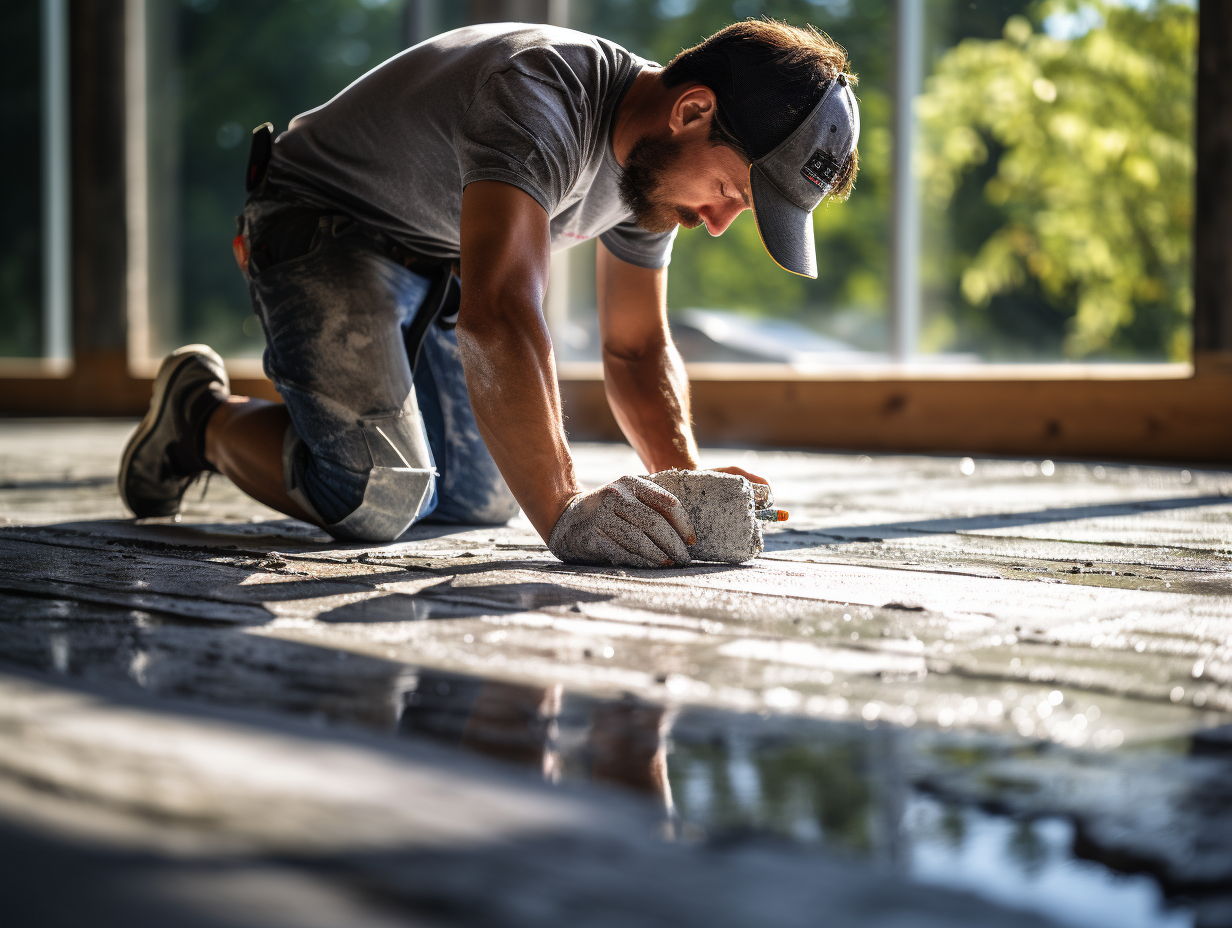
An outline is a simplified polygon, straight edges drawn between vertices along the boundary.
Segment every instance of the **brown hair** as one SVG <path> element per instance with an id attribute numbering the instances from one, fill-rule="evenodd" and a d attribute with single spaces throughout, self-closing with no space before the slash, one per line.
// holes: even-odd
<path id="1" fill-rule="evenodd" d="M 798 27 L 767 18 L 734 23 L 676 55 L 661 74 L 668 88 L 688 82 L 701 83 L 715 92 L 719 107 L 711 124 L 711 142 L 729 146 L 751 162 L 769 153 L 793 131 L 840 74 L 854 87 L 858 78 L 850 72 L 847 50 L 812 26 Z M 858 168 L 858 150 L 852 150 L 828 196 L 845 200 L 852 190 Z"/>

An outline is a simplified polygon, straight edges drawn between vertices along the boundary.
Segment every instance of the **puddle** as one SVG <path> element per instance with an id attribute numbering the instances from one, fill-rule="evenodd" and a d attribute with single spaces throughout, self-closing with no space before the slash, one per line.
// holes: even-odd
<path id="1" fill-rule="evenodd" d="M 1193 912 L 1168 906 L 1157 882 L 1147 876 L 1119 874 L 1100 864 L 1074 858 L 1074 824 L 1061 818 L 1022 820 L 990 815 L 977 809 L 945 805 L 927 797 L 917 795 L 904 812 L 905 831 L 912 837 L 908 870 L 919 881 L 969 891 L 1002 904 L 1043 914 L 1062 924 L 1082 928 L 1192 928 Z"/>
<path id="2" fill-rule="evenodd" d="M 663 810 L 666 832 L 682 842 L 786 840 L 893 868 L 923 882 L 961 888 L 1001 903 L 1044 914 L 1065 925 L 1128 928 L 1182 928 L 1195 924 L 1188 902 L 1203 887 L 1178 884 L 1182 871 L 1161 862 L 1162 881 L 1141 873 L 1118 872 L 1128 856 L 1122 846 L 1101 847 L 1098 827 L 1088 827 L 1079 841 L 1077 816 L 1106 814 L 1082 804 L 1083 788 L 1104 796 L 1112 817 L 1123 804 L 1157 808 L 1171 826 L 1193 794 L 1207 802 L 1201 815 L 1212 821 L 1232 814 L 1227 796 L 1177 782 L 1175 765 L 1194 764 L 1229 783 L 1227 758 L 1189 758 L 1188 744 L 1091 754 L 1026 739 L 799 717 L 653 704 L 634 697 L 605 700 L 552 685 L 529 685 L 448 673 L 228 629 L 153 621 L 142 612 L 25 600 L 0 637 L 0 660 L 54 674 L 127 682 L 160 695 L 270 711 L 442 741 L 535 770 L 551 781 L 599 783 L 644 793 Z M 1232 845 L 1232 830 L 1203 852 L 1222 860 Z M 1148 815 L 1137 839 L 1150 844 Z M 1138 854 L 1143 860 L 1159 850 L 1152 844 Z"/>

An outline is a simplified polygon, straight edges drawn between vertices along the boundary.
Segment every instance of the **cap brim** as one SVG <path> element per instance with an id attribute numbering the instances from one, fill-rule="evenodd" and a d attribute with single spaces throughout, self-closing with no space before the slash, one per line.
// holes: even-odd
<path id="1" fill-rule="evenodd" d="M 750 189 L 753 213 L 762 242 L 768 254 L 781 268 L 795 274 L 815 279 L 818 275 L 811 211 L 802 209 L 786 198 L 755 164 L 750 169 Z"/>

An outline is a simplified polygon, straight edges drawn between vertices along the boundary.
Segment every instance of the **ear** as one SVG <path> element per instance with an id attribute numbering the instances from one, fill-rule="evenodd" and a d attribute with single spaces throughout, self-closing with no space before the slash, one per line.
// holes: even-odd
<path id="1" fill-rule="evenodd" d="M 716 95 L 709 87 L 699 84 L 694 84 L 683 91 L 672 106 L 669 118 L 669 129 L 673 137 L 678 137 L 683 133 L 689 136 L 700 132 L 705 135 L 708 131 L 716 109 Z"/>

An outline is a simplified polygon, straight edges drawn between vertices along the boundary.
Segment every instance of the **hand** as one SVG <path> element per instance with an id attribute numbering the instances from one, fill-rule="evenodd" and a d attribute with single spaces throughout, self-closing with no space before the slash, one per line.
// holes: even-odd
<path id="1" fill-rule="evenodd" d="M 751 473 L 737 466 L 729 466 L 725 467 L 709 468 L 713 471 L 735 475 L 742 476 L 754 484 L 754 496 L 759 509 L 772 508 L 775 500 L 769 483 L 766 479 Z"/>
<path id="2" fill-rule="evenodd" d="M 685 566 L 691 562 L 686 545 L 696 542 L 696 533 L 688 515 L 675 496 L 642 477 L 626 476 L 603 487 L 574 497 L 558 520 L 548 539 L 549 549 L 564 562 L 571 563 L 643 567 Z"/>

